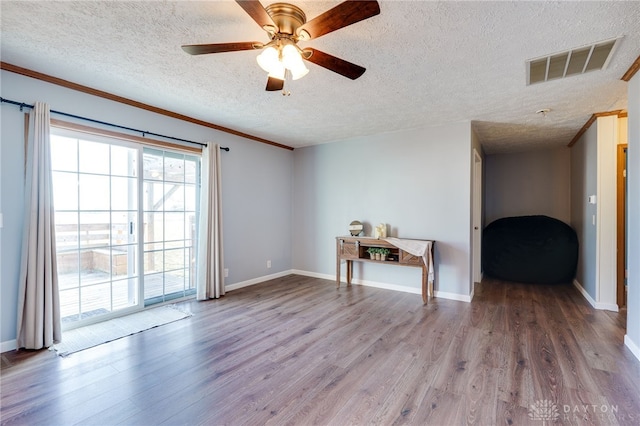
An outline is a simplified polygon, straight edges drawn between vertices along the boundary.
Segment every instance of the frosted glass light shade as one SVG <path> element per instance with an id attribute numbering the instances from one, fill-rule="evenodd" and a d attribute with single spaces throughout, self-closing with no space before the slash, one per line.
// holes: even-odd
<path id="1" fill-rule="evenodd" d="M 293 69 L 301 59 L 300 55 L 297 50 L 293 45 L 285 45 L 282 50 L 282 61 L 285 67 L 289 69 Z"/>
<path id="2" fill-rule="evenodd" d="M 286 79 L 285 78 L 285 68 L 282 64 L 281 62 L 278 62 L 269 73 L 267 77 L 276 78 L 282 80 Z"/>
<path id="3" fill-rule="evenodd" d="M 277 71 L 282 65 L 279 59 L 279 52 L 273 47 L 271 46 L 264 49 L 262 53 L 256 58 L 259 65 L 263 70 L 269 73 L 273 71 Z"/>
<path id="4" fill-rule="evenodd" d="M 303 63 L 300 63 L 301 67 L 295 68 L 297 69 L 293 69 L 289 70 L 291 71 L 292 80 L 296 80 L 301 78 L 305 76 L 305 75 L 309 73 L 309 71 Z"/>
<path id="5" fill-rule="evenodd" d="M 282 62 L 286 68 L 291 71 L 292 79 L 296 80 L 306 75 L 309 71 L 304 64 L 301 56 L 297 49 L 292 45 L 287 45 L 283 47 L 282 56 Z"/>
<path id="6" fill-rule="evenodd" d="M 300 54 L 297 48 L 293 45 L 287 44 L 282 49 L 282 53 L 277 49 L 272 46 L 263 49 L 262 53 L 256 57 L 259 66 L 268 73 L 270 77 L 284 80 L 286 68 L 291 72 L 291 79 L 296 80 L 306 75 L 309 71 L 306 67 Z"/>

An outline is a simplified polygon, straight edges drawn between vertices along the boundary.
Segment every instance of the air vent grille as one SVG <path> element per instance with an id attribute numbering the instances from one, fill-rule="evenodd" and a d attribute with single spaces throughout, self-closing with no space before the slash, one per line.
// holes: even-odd
<path id="1" fill-rule="evenodd" d="M 547 81 L 585 73 L 591 71 L 600 70 L 606 68 L 620 39 L 616 38 L 595 43 L 588 46 L 584 46 L 567 51 L 557 53 L 547 56 L 530 60 L 526 62 L 527 68 L 527 85 L 534 84 Z"/>

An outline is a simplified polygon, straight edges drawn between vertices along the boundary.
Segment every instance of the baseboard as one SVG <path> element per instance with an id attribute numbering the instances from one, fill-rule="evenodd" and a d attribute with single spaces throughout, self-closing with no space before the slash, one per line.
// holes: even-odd
<path id="1" fill-rule="evenodd" d="M 596 309 L 601 310 L 606 310 L 615 312 L 619 311 L 618 305 L 614 304 L 603 303 L 597 302 L 590 296 L 579 282 L 574 278 L 573 284 L 587 301 Z"/>
<path id="2" fill-rule="evenodd" d="M 311 277 L 314 278 L 330 280 L 335 282 L 336 277 L 335 274 L 324 274 L 320 273 L 301 270 L 295 269 L 294 269 L 290 272 L 293 274 Z"/>
<path id="3" fill-rule="evenodd" d="M 259 277 L 241 282 L 228 285 L 225 285 L 225 292 L 228 292 L 245 287 L 257 284 L 274 279 L 280 278 L 295 273 L 291 270 L 286 270 L 281 272 Z"/>
<path id="4" fill-rule="evenodd" d="M 624 337 L 624 342 L 627 347 L 640 362 L 640 347 L 633 342 L 627 333 Z"/>
<path id="5" fill-rule="evenodd" d="M 386 283 L 352 278 L 352 284 L 372 287 L 396 291 L 400 291 L 415 294 L 421 295 L 422 292 L 420 288 L 415 288 Z M 471 302 L 472 296 L 438 291 L 434 291 L 434 297 L 458 301 Z M 292 270 L 291 272 L 294 274 L 335 281 L 336 276 L 331 274 L 325 274 L 300 270 Z M 346 282 L 346 277 L 342 276 L 341 279 L 343 283 Z"/>
<path id="6" fill-rule="evenodd" d="M 438 298 L 441 298 L 451 300 L 460 301 L 468 303 L 470 303 L 472 299 L 472 295 L 465 295 L 456 293 L 452 293 L 439 291 L 434 291 L 434 296 Z"/>
<path id="7" fill-rule="evenodd" d="M 352 280 L 352 284 L 372 287 L 390 290 L 407 292 L 414 294 L 421 294 L 421 289 L 417 289 L 403 286 L 379 282 L 364 280 L 353 278 Z M 307 276 L 315 278 L 330 280 L 335 282 L 336 276 L 332 274 L 325 274 L 300 270 L 293 270 L 292 273 L 299 275 Z M 341 280 L 342 284 L 346 282 L 346 277 L 342 275 Z"/>
<path id="8" fill-rule="evenodd" d="M 574 287 L 579 291 L 584 298 L 588 301 L 591 306 L 595 308 L 596 303 L 594 299 L 589 295 L 583 287 L 577 280 L 578 279 L 574 279 L 573 282 Z"/>
<path id="9" fill-rule="evenodd" d="M 14 350 L 18 349 L 17 348 L 17 340 L 15 339 L 13 340 L 5 341 L 0 343 L 0 352 L 2 353 Z"/>
<path id="10" fill-rule="evenodd" d="M 614 312 L 619 312 L 619 308 L 617 304 L 599 303 L 597 302 L 595 306 L 596 309 L 601 310 L 606 310 Z"/>
<path id="11" fill-rule="evenodd" d="M 414 288 L 392 284 L 366 280 L 356 279 L 352 279 L 352 284 L 383 289 L 388 290 L 399 291 L 408 293 L 421 295 L 422 293 L 421 288 Z"/>

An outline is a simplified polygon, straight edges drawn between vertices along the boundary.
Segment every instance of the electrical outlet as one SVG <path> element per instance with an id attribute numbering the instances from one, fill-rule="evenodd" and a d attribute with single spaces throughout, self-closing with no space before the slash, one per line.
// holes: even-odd
<path id="1" fill-rule="evenodd" d="M 267 268 L 271 268 L 271 260 L 267 260 Z"/>
<path id="2" fill-rule="evenodd" d="M 229 269 L 225 268 L 224 271 L 224 277 L 228 277 L 229 273 Z"/>

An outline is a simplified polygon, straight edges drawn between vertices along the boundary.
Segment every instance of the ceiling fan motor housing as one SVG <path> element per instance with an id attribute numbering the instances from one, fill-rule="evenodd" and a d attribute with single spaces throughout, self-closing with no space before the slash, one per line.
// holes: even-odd
<path id="1" fill-rule="evenodd" d="M 277 32 L 282 33 L 280 34 L 294 35 L 298 27 L 299 27 L 306 23 L 306 15 L 300 8 L 294 5 L 286 3 L 274 3 L 264 8 L 277 26 L 278 27 Z"/>

